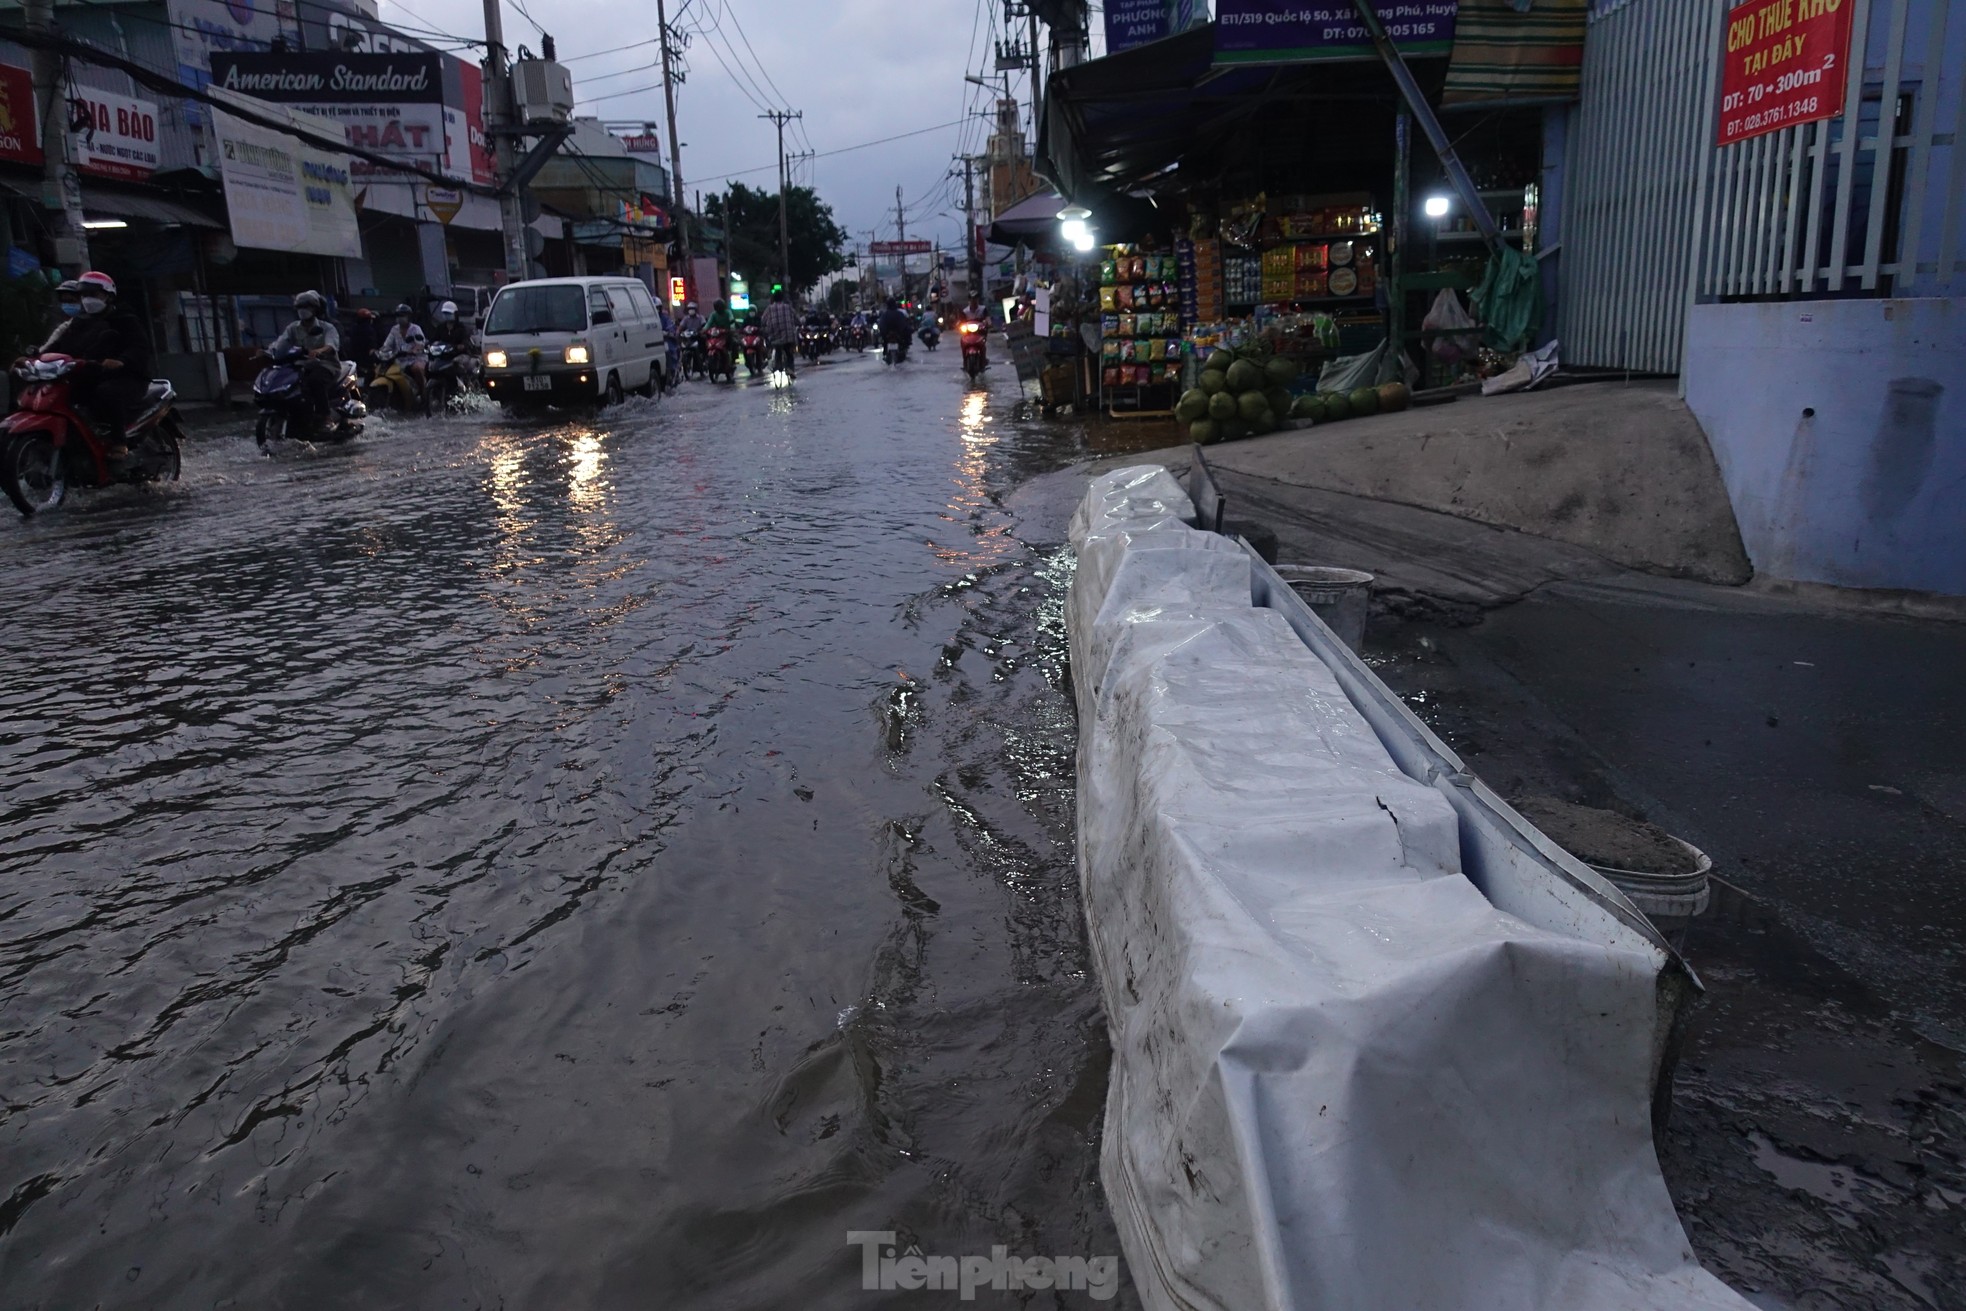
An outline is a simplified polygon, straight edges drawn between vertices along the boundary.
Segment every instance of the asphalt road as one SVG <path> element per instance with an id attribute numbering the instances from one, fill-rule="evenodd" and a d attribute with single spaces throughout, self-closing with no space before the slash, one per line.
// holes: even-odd
<path id="1" fill-rule="evenodd" d="M 1057 550 L 1020 541 L 1000 498 L 1018 479 L 1081 454 L 1074 435 L 1018 421 L 1008 367 L 966 392 L 950 349 L 889 372 L 871 355 L 818 366 L 788 390 L 691 384 L 680 397 L 583 418 L 378 423 L 353 449 L 258 458 L 239 424 L 196 436 L 177 487 L 100 493 L 36 522 L 0 526 L 0 994 L 0 1307 L 861 1307 L 909 1300 L 863 1290 L 857 1231 L 891 1231 L 930 1254 L 1104 1255 L 1118 1251 L 1095 1175 L 1106 1053 L 1078 904 L 1071 845 L 1072 747 Z"/>

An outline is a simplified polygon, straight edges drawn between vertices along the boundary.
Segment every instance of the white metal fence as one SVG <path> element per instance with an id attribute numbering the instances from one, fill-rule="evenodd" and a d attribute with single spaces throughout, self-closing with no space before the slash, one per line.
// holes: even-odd
<path id="1" fill-rule="evenodd" d="M 1594 8 L 1568 162 L 1570 207 L 1564 238 L 1561 332 L 1566 360 L 1582 364 L 1677 372 L 1686 308 L 1693 300 L 1966 294 L 1966 94 L 1966 14 L 1951 16 L 1952 0 L 1853 0 L 1852 59 L 1861 51 L 1861 77 L 1852 72 L 1842 118 L 1791 127 L 1724 148 L 1714 147 L 1720 51 L 1728 0 L 1608 0 Z"/>

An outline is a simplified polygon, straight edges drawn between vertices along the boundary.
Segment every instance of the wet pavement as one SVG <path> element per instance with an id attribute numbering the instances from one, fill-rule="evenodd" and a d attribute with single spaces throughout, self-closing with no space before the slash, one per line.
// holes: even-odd
<path id="1" fill-rule="evenodd" d="M 1765 1308 L 1795 1311 L 1966 1309 L 1966 818 L 1966 782 L 1956 749 L 1966 727 L 1966 625 L 1840 614 L 1692 584 L 1555 584 L 1512 606 L 1447 624 L 1376 619 L 1367 659 L 1505 797 L 1540 792 L 1653 820 L 1709 852 L 1721 879 L 1712 908 L 1677 939 L 1708 990 L 1692 1017 L 1660 1161 L 1697 1253 L 1708 1268 Z"/>
<path id="2" fill-rule="evenodd" d="M 909 1292 L 865 1293 L 850 1230 L 894 1230 L 929 1254 L 1099 1255 L 1118 1251 L 1095 1176 L 1107 1052 L 1083 935 L 1071 846 L 1073 737 L 1060 606 L 1068 570 L 1054 546 L 1023 541 L 1002 498 L 1021 479 L 1084 453 L 1073 431 L 1021 421 L 1008 367 L 967 395 L 948 351 L 889 372 L 870 356 L 812 368 L 791 391 L 706 386 L 590 419 L 518 421 L 488 414 L 376 428 L 352 450 L 259 459 L 238 424 L 198 433 L 177 487 L 89 495 L 44 520 L 0 526 L 0 1097 L 0 1307 L 815 1307 L 913 1304 Z M 1086 1294 L 1034 1293 L 1021 1306 L 1090 1306 Z"/>

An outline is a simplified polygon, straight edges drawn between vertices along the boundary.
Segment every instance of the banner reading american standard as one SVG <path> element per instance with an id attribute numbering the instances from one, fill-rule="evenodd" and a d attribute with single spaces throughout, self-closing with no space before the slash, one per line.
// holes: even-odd
<path id="1" fill-rule="evenodd" d="M 1349 0 L 1219 0 L 1216 16 L 1216 62 L 1221 63 L 1281 63 L 1376 59 L 1369 32 Z M 1374 0 L 1374 8 L 1389 37 L 1403 54 L 1410 56 L 1446 55 L 1452 47 L 1458 0 Z"/>
<path id="2" fill-rule="evenodd" d="M 212 117 L 221 175 L 234 243 L 242 247 L 361 259 L 361 238 L 350 186 L 349 157 L 310 147 L 290 135 L 253 125 L 214 108 Z M 336 125 L 294 114 L 291 119 L 331 138 Z"/>
<path id="3" fill-rule="evenodd" d="M 340 123 L 350 146 L 432 168 L 442 165 L 447 157 L 442 56 L 431 52 L 373 54 L 296 52 L 214 53 L 211 64 L 212 84 L 224 90 L 282 104 Z M 357 161 L 357 176 L 373 171 L 373 166 Z"/>

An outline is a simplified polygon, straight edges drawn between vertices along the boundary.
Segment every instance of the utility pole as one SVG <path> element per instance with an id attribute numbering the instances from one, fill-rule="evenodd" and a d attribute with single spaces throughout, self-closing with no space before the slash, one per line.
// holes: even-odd
<path id="1" fill-rule="evenodd" d="M 977 157 L 964 155 L 958 157 L 962 168 L 963 190 L 963 206 L 965 221 L 966 266 L 970 291 L 980 294 L 981 284 L 981 256 L 976 235 L 973 167 Z"/>
<path id="2" fill-rule="evenodd" d="M 906 244 L 905 211 L 903 199 L 903 188 L 897 184 L 896 198 L 898 269 L 902 298 L 907 299 L 909 295 Z"/>
<path id="3" fill-rule="evenodd" d="M 787 208 L 788 173 L 784 142 L 784 130 L 788 122 L 802 119 L 802 111 L 776 110 L 757 115 L 773 122 L 777 130 L 780 185 L 779 190 L 779 211 L 781 275 L 789 299 L 792 281 L 789 258 L 789 232 Z"/>
<path id="4" fill-rule="evenodd" d="M 682 268 L 686 289 L 693 291 L 693 273 L 689 237 L 688 210 L 680 161 L 681 144 L 677 134 L 674 87 L 676 76 L 673 70 L 675 51 L 673 36 L 666 19 L 666 0 L 657 0 L 658 22 L 667 128 L 671 145 L 671 193 L 676 213 L 678 258 Z M 488 4 L 499 0 L 487 0 Z"/>
<path id="5" fill-rule="evenodd" d="M 526 249 L 524 234 L 525 223 L 518 189 L 510 184 L 516 166 L 512 92 L 509 67 L 502 33 L 501 0 L 484 0 L 484 17 L 487 48 L 484 69 L 486 88 L 485 116 L 494 154 L 495 173 L 507 275 L 510 280 L 522 280 L 530 275 L 530 258 Z"/>
<path id="6" fill-rule="evenodd" d="M 63 55 L 38 43 L 32 51 L 32 84 L 35 103 L 41 115 L 41 141 L 44 157 L 42 204 L 49 212 L 57 265 L 73 265 L 78 274 L 89 266 L 90 254 L 83 218 L 80 184 L 72 168 L 70 119 L 71 112 L 62 77 Z M 27 32 L 42 37 L 53 37 L 52 0 L 25 0 L 24 17 Z"/>

